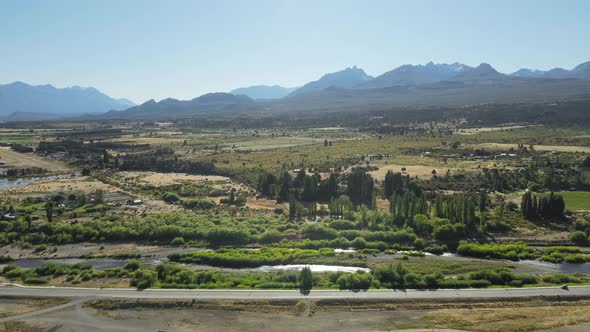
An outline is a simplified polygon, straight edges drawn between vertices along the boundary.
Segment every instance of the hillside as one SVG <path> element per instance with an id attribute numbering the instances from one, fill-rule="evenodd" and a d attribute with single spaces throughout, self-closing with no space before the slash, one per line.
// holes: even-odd
<path id="1" fill-rule="evenodd" d="M 111 118 L 139 118 L 144 119 L 165 118 L 181 116 L 189 116 L 193 113 L 208 112 L 238 112 L 246 110 L 256 105 L 255 101 L 244 95 L 235 95 L 228 93 L 209 93 L 188 101 L 183 101 L 170 98 L 157 102 L 152 99 L 142 104 L 128 109 L 124 111 L 112 111 L 107 113 L 102 117 Z"/>

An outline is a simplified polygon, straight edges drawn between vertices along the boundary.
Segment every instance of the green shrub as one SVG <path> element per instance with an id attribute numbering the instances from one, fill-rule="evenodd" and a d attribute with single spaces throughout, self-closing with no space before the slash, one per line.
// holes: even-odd
<path id="1" fill-rule="evenodd" d="M 32 276 L 27 276 L 23 278 L 23 282 L 26 284 L 44 284 L 48 283 L 49 280 L 47 278 Z"/>
<path id="2" fill-rule="evenodd" d="M 43 251 L 47 250 L 47 245 L 43 244 L 39 244 L 41 245 L 37 245 L 34 249 L 34 253 L 42 252 Z"/>
<path id="3" fill-rule="evenodd" d="M 280 242 L 283 238 L 283 236 L 280 231 L 274 230 L 268 230 L 262 234 L 259 240 L 260 244 L 268 244 Z"/>
<path id="4" fill-rule="evenodd" d="M 156 272 L 152 270 L 143 269 L 139 269 L 135 271 L 135 272 L 131 280 L 131 285 L 137 287 L 137 289 L 144 289 L 152 287 L 156 284 L 158 280 L 158 276 Z"/>
<path id="5" fill-rule="evenodd" d="M 581 254 L 572 254 L 564 257 L 564 261 L 567 263 L 581 264 L 590 261 L 590 256 L 586 256 Z"/>
<path id="6" fill-rule="evenodd" d="M 162 197 L 163 200 L 168 203 L 175 203 L 181 200 L 180 196 L 177 193 L 173 192 L 166 192 Z"/>
<path id="7" fill-rule="evenodd" d="M 582 231 L 575 231 L 570 234 L 569 235 L 568 237 L 574 244 L 583 246 L 588 244 L 588 238 L 584 232 Z"/>
<path id="8" fill-rule="evenodd" d="M 128 261 L 124 267 L 125 270 L 134 271 L 138 270 L 139 269 L 143 266 L 142 265 L 140 261 L 135 259 L 131 259 L 133 260 Z"/>
<path id="9" fill-rule="evenodd" d="M 193 199 L 184 203 L 184 206 L 188 208 L 195 209 L 210 209 L 214 207 L 215 207 L 215 203 L 213 201 L 202 199 Z"/>
<path id="10" fill-rule="evenodd" d="M 183 246 L 185 243 L 185 241 L 183 237 L 175 237 L 171 242 L 170 244 L 173 246 Z"/>

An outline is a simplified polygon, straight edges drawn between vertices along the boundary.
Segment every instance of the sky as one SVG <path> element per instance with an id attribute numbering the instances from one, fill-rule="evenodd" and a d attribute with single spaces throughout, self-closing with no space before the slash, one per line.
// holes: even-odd
<path id="1" fill-rule="evenodd" d="M 492 64 L 498 71 L 508 73 L 523 68 L 549 69 L 555 67 L 571 68 L 590 59 L 590 1 L 498 0 L 490 1 L 476 0 L 418 1 L 276 0 L 155 1 L 151 0 L 51 0 L 0 0 L 0 84 L 21 81 L 31 84 L 51 84 L 57 87 L 92 86 L 115 98 L 127 98 L 137 103 L 168 98 L 191 99 L 208 92 L 229 91 L 235 88 L 261 84 L 289 86 L 300 86 L 325 74 L 356 65 L 374 77 L 403 64 L 446 63 L 459 62 L 474 66 L 484 62 Z"/>

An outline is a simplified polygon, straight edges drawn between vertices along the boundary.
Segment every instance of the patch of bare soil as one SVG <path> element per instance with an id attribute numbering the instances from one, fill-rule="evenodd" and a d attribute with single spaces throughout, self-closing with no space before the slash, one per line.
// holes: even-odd
<path id="1" fill-rule="evenodd" d="M 61 304 L 67 302 L 67 300 L 55 298 L 25 298 L 3 297 L 0 296 L 0 317 L 4 317 L 16 315 L 41 309 L 52 306 Z"/>

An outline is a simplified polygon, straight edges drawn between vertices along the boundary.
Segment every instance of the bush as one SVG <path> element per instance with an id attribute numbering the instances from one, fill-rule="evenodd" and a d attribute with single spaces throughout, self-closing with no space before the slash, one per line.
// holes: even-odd
<path id="1" fill-rule="evenodd" d="M 260 244 L 267 244 L 276 243 L 281 241 L 283 237 L 281 233 L 279 231 L 275 230 L 267 230 L 266 232 L 262 234 L 259 240 Z"/>
<path id="2" fill-rule="evenodd" d="M 502 244 L 475 244 L 463 242 L 458 246 L 457 251 L 460 255 L 483 258 L 496 258 L 517 261 L 521 259 L 533 259 L 538 257 L 535 249 L 527 246 L 527 245 L 520 242 L 516 243 Z"/>
<path id="3" fill-rule="evenodd" d="M 329 223 L 329 227 L 338 230 L 347 230 L 356 229 L 356 225 L 354 222 L 347 220 L 334 220 Z"/>
<path id="4" fill-rule="evenodd" d="M 588 238 L 584 232 L 580 231 L 575 231 L 568 235 L 569 238 L 574 244 L 583 246 L 584 245 L 588 244 Z"/>
<path id="5" fill-rule="evenodd" d="M 166 192 L 162 197 L 163 200 L 168 203 L 175 203 L 181 200 L 180 196 L 177 193 L 171 192 Z"/>
<path id="6" fill-rule="evenodd" d="M 333 239 L 338 238 L 338 233 L 336 230 L 317 224 L 309 224 L 304 227 L 302 231 L 304 237 L 312 240 Z"/>
<path id="7" fill-rule="evenodd" d="M 414 248 L 418 250 L 422 250 L 424 247 L 424 240 L 420 238 L 416 238 L 416 240 L 414 242 Z"/>
<path id="8" fill-rule="evenodd" d="M 156 272 L 152 270 L 142 269 L 138 269 L 134 274 L 131 280 L 131 285 L 137 287 L 137 289 L 144 289 L 152 287 L 157 283 L 158 277 Z"/>
<path id="9" fill-rule="evenodd" d="M 202 199 L 194 199 L 187 201 L 184 205 L 185 207 L 193 209 L 210 209 L 214 207 L 215 207 L 215 203 L 213 201 Z"/>
<path id="10" fill-rule="evenodd" d="M 425 251 L 432 254 L 437 255 L 442 255 L 444 252 L 444 250 L 442 246 L 436 245 L 432 245 L 434 246 L 429 246 L 425 248 Z"/>
<path id="11" fill-rule="evenodd" d="M 32 276 L 25 276 L 27 277 L 23 278 L 23 282 L 26 284 L 44 284 L 48 283 L 48 279 L 47 278 Z"/>
<path id="12" fill-rule="evenodd" d="M 183 246 L 185 243 L 185 241 L 183 237 L 176 237 L 171 241 L 171 245 L 174 246 Z"/>
<path id="13" fill-rule="evenodd" d="M 14 260 L 11 256 L 7 255 L 0 255 L 0 263 L 6 263 Z"/>
<path id="14" fill-rule="evenodd" d="M 490 286 L 491 284 L 491 282 L 487 280 L 483 279 L 479 279 L 481 280 L 471 280 L 469 281 L 469 285 L 473 288 L 486 288 Z"/>
<path id="15" fill-rule="evenodd" d="M 580 264 L 585 263 L 590 260 L 590 257 L 580 254 L 572 254 L 564 257 L 564 261 L 567 263 L 569 263 Z"/>
<path id="16" fill-rule="evenodd" d="M 128 262 L 127 263 L 124 267 L 125 270 L 135 271 L 141 268 L 142 266 L 141 262 L 139 260 L 133 259 Z"/>
<path id="17" fill-rule="evenodd" d="M 41 252 L 47 250 L 47 245 L 43 244 L 39 244 L 41 245 L 36 246 L 34 250 L 34 254 L 35 253 Z"/>

